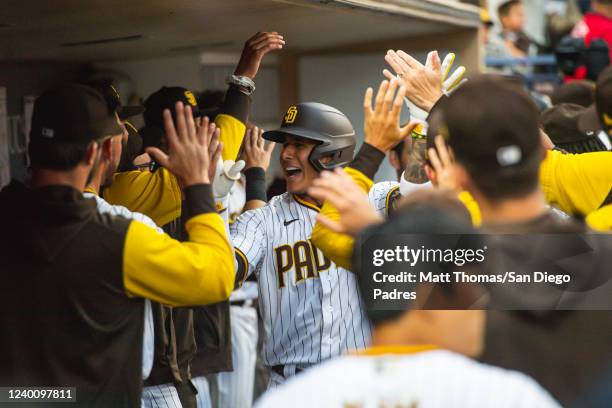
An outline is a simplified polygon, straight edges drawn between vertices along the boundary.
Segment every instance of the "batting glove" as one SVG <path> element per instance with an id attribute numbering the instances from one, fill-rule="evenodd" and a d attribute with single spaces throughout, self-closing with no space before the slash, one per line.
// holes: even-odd
<path id="1" fill-rule="evenodd" d="M 227 160 L 223 162 L 220 159 L 217 164 L 217 167 L 213 184 L 213 191 L 215 199 L 219 199 L 228 196 L 231 189 L 234 184 L 234 182 L 240 178 L 240 171 L 245 167 L 245 163 L 242 159 L 236 162 L 232 160 Z"/>

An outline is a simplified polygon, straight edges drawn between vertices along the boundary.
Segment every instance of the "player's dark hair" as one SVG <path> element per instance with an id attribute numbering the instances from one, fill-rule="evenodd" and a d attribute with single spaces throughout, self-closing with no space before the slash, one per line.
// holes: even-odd
<path id="1" fill-rule="evenodd" d="M 499 5 L 497 11 L 498 11 L 498 15 L 500 18 L 503 17 L 508 16 L 512 8 L 517 5 L 522 4 L 522 0 L 509 0 Z"/>
<path id="2" fill-rule="evenodd" d="M 42 142 L 30 142 L 28 148 L 28 152 L 32 168 L 40 168 L 51 169 L 61 171 L 67 171 L 76 167 L 85 157 L 89 144 L 48 143 Z"/>

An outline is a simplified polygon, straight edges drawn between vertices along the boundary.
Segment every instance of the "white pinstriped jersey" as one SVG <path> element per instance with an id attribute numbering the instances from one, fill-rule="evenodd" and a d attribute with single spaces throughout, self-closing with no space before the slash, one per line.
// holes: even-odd
<path id="1" fill-rule="evenodd" d="M 373 185 L 368 194 L 369 201 L 371 206 L 374 207 L 377 212 L 384 217 L 388 217 L 388 206 L 390 197 L 394 191 L 398 191 L 400 186 L 398 182 L 392 181 L 383 181 L 385 182 L 380 182 Z"/>
<path id="2" fill-rule="evenodd" d="M 308 370 L 265 394 L 256 404 L 256 408 L 280 407 L 355 408 L 436 408 L 457 407 L 560 408 L 559 404 L 542 387 L 529 377 L 521 373 L 483 364 L 458 354 L 443 349 L 404 355 L 389 354 L 376 356 L 344 356 Z"/>
<path id="3" fill-rule="evenodd" d="M 368 194 L 369 204 L 382 216 L 387 218 L 389 214 L 388 212 L 390 200 L 394 192 L 400 190 L 400 183 L 393 181 L 383 181 L 385 182 L 380 182 L 373 185 Z M 552 206 L 548 206 L 550 210 L 563 220 L 571 217 L 562 211 Z M 431 183 L 428 182 L 423 184 L 412 184 L 413 187 L 412 191 L 422 188 L 432 188 Z"/>
<path id="4" fill-rule="evenodd" d="M 369 343 L 371 335 L 369 322 L 362 307 L 355 276 L 349 271 L 338 267 L 325 257 L 309 240 L 318 210 L 314 205 L 305 202 L 289 193 L 271 198 L 267 206 L 243 213 L 230 228 L 234 247 L 248 266 L 248 273 L 256 273 L 259 287 L 259 305 L 265 328 L 265 340 L 263 358 L 266 365 L 314 364 L 338 355 L 348 350 L 361 349 Z"/>
<path id="5" fill-rule="evenodd" d="M 425 188 L 432 188 L 431 182 L 427 182 L 422 184 L 416 184 L 404 180 L 401 186 L 399 182 L 393 181 L 386 181 L 377 183 L 373 185 L 368 194 L 369 201 L 379 214 L 385 217 L 389 215 L 388 211 L 390 202 L 394 194 L 399 193 L 403 195 L 408 195 L 412 192 Z M 405 187 L 406 191 L 403 190 Z"/>

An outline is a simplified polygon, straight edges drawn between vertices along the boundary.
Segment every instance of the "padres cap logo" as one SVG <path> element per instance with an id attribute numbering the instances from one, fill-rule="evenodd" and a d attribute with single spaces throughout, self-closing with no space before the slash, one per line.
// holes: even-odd
<path id="1" fill-rule="evenodd" d="M 284 117 L 284 123 L 286 124 L 290 124 L 294 122 L 297 116 L 298 111 L 297 110 L 296 106 L 291 106 L 287 111 L 286 115 Z"/>
<path id="2" fill-rule="evenodd" d="M 196 99 L 192 92 L 188 90 L 184 92 L 184 94 L 188 102 L 188 103 L 194 107 L 197 105 Z"/>

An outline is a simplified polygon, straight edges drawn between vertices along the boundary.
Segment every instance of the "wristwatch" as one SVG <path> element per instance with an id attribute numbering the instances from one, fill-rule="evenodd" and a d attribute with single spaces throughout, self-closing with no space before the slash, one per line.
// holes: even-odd
<path id="1" fill-rule="evenodd" d="M 226 83 L 236 85 L 239 87 L 241 92 L 247 95 L 251 95 L 255 90 L 256 88 L 255 84 L 251 78 L 244 76 L 235 75 L 231 75 L 227 78 Z"/>

